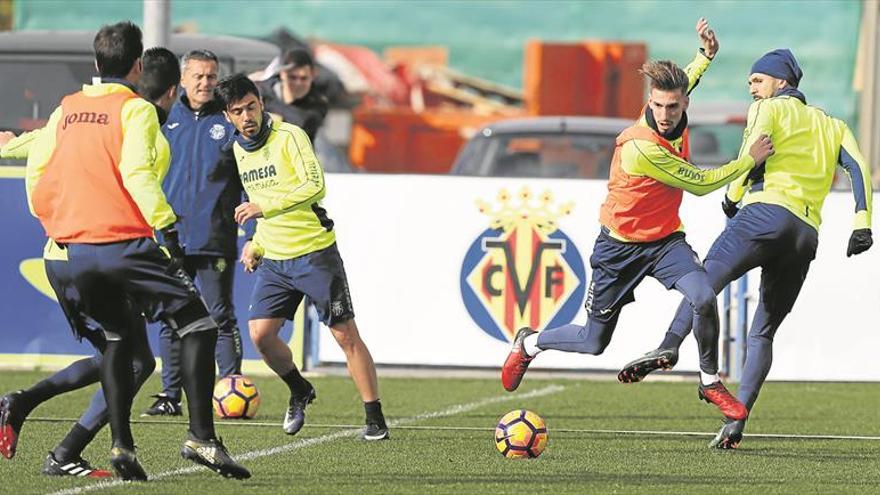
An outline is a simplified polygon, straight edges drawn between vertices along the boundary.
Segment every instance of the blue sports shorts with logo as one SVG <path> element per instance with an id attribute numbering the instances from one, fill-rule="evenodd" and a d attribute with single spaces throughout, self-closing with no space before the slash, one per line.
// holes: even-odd
<path id="1" fill-rule="evenodd" d="M 321 321 L 328 327 L 355 318 L 347 280 L 342 260 L 335 243 L 327 248 L 292 259 L 282 260 L 263 259 L 257 270 L 257 278 L 252 293 L 249 320 L 278 318 L 293 319 L 294 314 L 304 296 L 308 296 L 317 309 Z"/>
<path id="2" fill-rule="evenodd" d="M 586 304 L 586 309 L 591 318 L 606 321 L 617 315 L 623 306 L 634 301 L 634 290 L 647 275 L 656 279 L 668 289 L 674 288 L 676 282 L 684 276 L 691 272 L 704 269 L 697 255 L 686 241 L 684 232 L 677 232 L 657 241 L 638 243 L 622 242 L 610 236 L 607 228 L 602 227 L 590 259 L 592 272 Z"/>

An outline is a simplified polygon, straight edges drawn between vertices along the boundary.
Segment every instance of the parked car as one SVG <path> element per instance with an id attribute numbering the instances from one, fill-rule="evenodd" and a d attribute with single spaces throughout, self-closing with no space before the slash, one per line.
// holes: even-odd
<path id="1" fill-rule="evenodd" d="M 737 157 L 742 143 L 749 103 L 745 101 L 721 102 L 707 102 L 694 98 L 688 110 L 691 154 L 693 163 L 701 167 L 718 166 L 725 164 Z"/>
<path id="2" fill-rule="evenodd" d="M 593 178 L 607 178 L 617 135 L 628 126 L 632 124 L 632 120 L 596 117 L 549 116 L 506 120 L 495 122 L 485 127 L 477 133 L 465 144 L 455 160 L 452 173 L 458 175 L 516 177 Z"/>
<path id="3" fill-rule="evenodd" d="M 95 32 L 87 31 L 20 31 L 0 33 L 0 97 L 0 130 L 10 130 L 17 133 L 42 127 L 63 96 L 75 91 L 96 75 L 92 45 Z M 221 75 L 237 72 L 250 72 L 265 67 L 279 52 L 278 47 L 266 42 L 237 37 L 194 34 L 172 34 L 168 48 L 180 55 L 194 49 L 208 49 L 219 57 Z M 3 160 L 1 164 L 22 164 L 11 160 Z"/>
<path id="4" fill-rule="evenodd" d="M 481 129 L 465 144 L 454 162 L 452 173 L 458 175 L 484 176 L 607 179 L 617 135 L 634 122 L 629 119 L 575 116 L 545 116 L 498 121 Z M 738 155 L 745 122 L 744 113 L 708 113 L 701 110 L 690 116 L 689 126 L 692 162 L 703 167 L 713 167 L 727 163 Z"/>
<path id="5" fill-rule="evenodd" d="M 94 31 L 20 31 L 0 33 L 0 86 L 3 90 L 0 94 L 0 128 L 17 131 L 34 129 L 44 125 L 50 113 L 59 103 L 63 96 L 78 89 L 96 74 L 92 46 Z M 206 49 L 216 53 L 220 61 L 221 75 L 237 72 L 250 72 L 265 67 L 279 52 L 278 47 L 265 42 L 237 37 L 194 34 L 172 34 L 168 48 L 180 55 L 194 49 Z"/>

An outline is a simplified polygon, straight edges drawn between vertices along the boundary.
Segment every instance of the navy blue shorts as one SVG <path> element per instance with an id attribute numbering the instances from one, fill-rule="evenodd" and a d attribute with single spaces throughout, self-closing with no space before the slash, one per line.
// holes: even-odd
<path id="1" fill-rule="evenodd" d="M 292 319 L 297 308 L 304 296 L 308 296 L 315 306 L 323 323 L 330 326 L 355 318 L 347 280 L 342 261 L 336 243 L 327 248 L 295 258 L 286 260 L 263 259 L 257 270 L 257 279 L 252 293 L 249 318 L 252 320 L 278 318 Z"/>
<path id="2" fill-rule="evenodd" d="M 67 245 L 69 276 L 81 297 L 83 311 L 100 324 L 109 339 L 115 339 L 131 330 L 133 307 L 140 308 L 151 321 L 163 320 L 182 335 L 195 331 L 217 329 L 192 281 L 181 268 L 174 266 L 155 241 L 148 238 L 139 238 L 133 240 L 102 244 L 71 244 Z"/>
<path id="3" fill-rule="evenodd" d="M 624 305 L 634 301 L 634 290 L 646 276 L 651 276 L 659 281 L 668 289 L 672 289 L 677 281 L 685 275 L 703 268 L 697 255 L 686 241 L 684 232 L 677 232 L 657 241 L 642 243 L 629 243 L 616 240 L 609 235 L 607 229 L 603 227 L 597 239 L 590 261 L 592 275 L 585 307 L 590 317 L 602 321 L 609 321 L 616 316 Z"/>

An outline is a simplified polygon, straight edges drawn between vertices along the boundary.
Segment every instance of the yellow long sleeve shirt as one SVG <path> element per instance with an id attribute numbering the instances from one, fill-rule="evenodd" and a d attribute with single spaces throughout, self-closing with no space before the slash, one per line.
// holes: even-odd
<path id="1" fill-rule="evenodd" d="M 276 260 L 291 259 L 326 248 L 335 242 L 333 223 L 318 202 L 326 195 L 323 170 L 315 155 L 306 133 L 299 127 L 286 123 L 273 120 L 267 141 L 260 149 L 249 152 L 236 143 L 233 150 L 242 184 L 251 202 L 256 203 L 263 212 L 263 218 L 258 218 L 254 242 L 263 249 L 265 258 Z"/>
<path id="2" fill-rule="evenodd" d="M 740 155 L 762 134 L 770 136 L 776 152 L 767 159 L 762 174 L 744 174 L 730 185 L 727 194 L 730 199 L 747 205 L 753 203 L 767 203 L 782 206 L 818 231 L 821 222 L 821 209 L 833 183 L 836 165 L 842 166 L 850 178 L 855 203 L 853 229 L 871 228 L 872 196 L 870 169 L 860 151 L 852 132 L 842 120 L 830 116 L 820 109 L 803 103 L 800 99 L 790 96 L 779 96 L 757 101 L 751 105 Z"/>

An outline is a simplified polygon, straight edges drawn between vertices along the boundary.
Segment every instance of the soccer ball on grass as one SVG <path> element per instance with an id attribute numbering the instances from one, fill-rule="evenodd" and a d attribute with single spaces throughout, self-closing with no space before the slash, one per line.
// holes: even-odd
<path id="1" fill-rule="evenodd" d="M 248 378 L 241 375 L 229 375 L 219 380 L 214 388 L 212 401 L 216 415 L 223 419 L 249 419 L 254 417 L 259 409 L 260 401 L 260 394 L 254 382 Z"/>
<path id="2" fill-rule="evenodd" d="M 511 411 L 503 416 L 496 427 L 495 434 L 496 447 L 504 457 L 517 459 L 538 457 L 545 449 L 548 439 L 547 428 L 542 418 L 533 412 L 523 409 Z"/>

